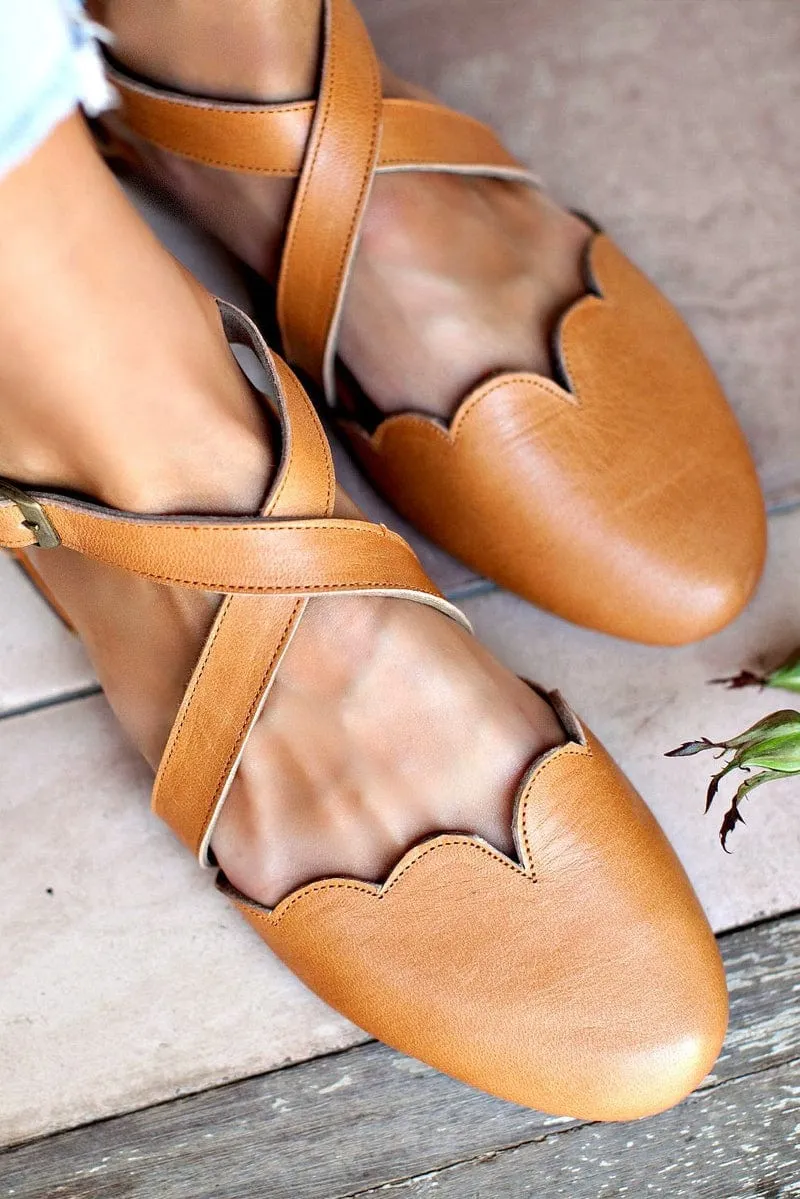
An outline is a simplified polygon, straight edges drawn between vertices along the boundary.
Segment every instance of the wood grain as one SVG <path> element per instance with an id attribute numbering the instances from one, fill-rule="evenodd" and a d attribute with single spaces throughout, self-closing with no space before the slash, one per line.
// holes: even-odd
<path id="1" fill-rule="evenodd" d="M 585 1125 L 548 1136 L 543 1142 L 534 1142 L 385 1187 L 359 1192 L 359 1199 L 518 1199 L 535 1196 L 550 1199 L 614 1199 L 618 1196 L 665 1197 L 672 1199 L 777 1199 L 800 1194 L 800 1093 L 796 1064 L 737 1079 L 697 1094 L 674 1111 L 636 1125 Z"/>
<path id="2" fill-rule="evenodd" d="M 732 998 L 731 1032 L 715 1071 L 696 1095 L 672 1112 L 636 1125 L 599 1126 L 554 1119 L 495 1101 L 374 1043 L 290 1068 L 14 1148 L 0 1158 L 0 1196 L 9 1199 L 333 1199 L 355 1195 L 434 1195 L 439 1199 L 478 1199 L 531 1195 L 602 1199 L 609 1196 L 689 1195 L 719 1199 L 769 1199 L 800 1194 L 798 1150 L 792 1139 L 800 1098 L 800 1020 L 796 1001 L 800 959 L 800 914 L 730 933 L 721 939 Z"/>

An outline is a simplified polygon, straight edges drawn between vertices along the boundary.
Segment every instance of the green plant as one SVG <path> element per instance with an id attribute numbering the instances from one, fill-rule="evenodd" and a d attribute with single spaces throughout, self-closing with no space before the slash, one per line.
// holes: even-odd
<path id="1" fill-rule="evenodd" d="M 725 764 L 712 778 L 707 791 L 705 811 L 709 811 L 718 793 L 722 779 L 737 769 L 749 775 L 740 784 L 720 827 L 720 841 L 725 852 L 729 852 L 727 845 L 728 838 L 737 825 L 745 822 L 740 810 L 741 803 L 758 787 L 767 782 L 800 774 L 800 712 L 788 708 L 767 716 L 742 733 L 726 741 L 714 742 L 704 738 L 686 743 L 665 755 L 672 758 L 692 756 L 707 751 L 717 751 L 716 759 L 726 759 Z M 777 688 L 800 693 L 800 652 L 767 675 L 759 676 L 747 670 L 732 678 L 711 680 L 734 689 L 752 686 Z"/>
<path id="2" fill-rule="evenodd" d="M 711 680 L 713 684 L 723 685 L 730 689 L 741 689 L 747 687 L 775 688 L 800 693 L 800 651 L 797 651 L 783 664 L 765 676 L 758 675 L 750 671 L 745 670 L 730 678 L 723 678 Z"/>

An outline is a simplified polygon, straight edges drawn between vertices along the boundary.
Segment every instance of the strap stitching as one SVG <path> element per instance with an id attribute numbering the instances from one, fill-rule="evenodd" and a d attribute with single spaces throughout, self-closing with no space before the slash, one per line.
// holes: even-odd
<path id="1" fill-rule="evenodd" d="M 188 103 L 165 95 L 152 96 L 138 91 L 127 83 L 119 84 L 121 92 L 127 91 L 138 96 L 143 96 L 147 103 L 154 102 L 190 112 L 197 111 L 241 115 L 250 115 L 254 117 L 265 115 L 313 111 L 316 105 L 316 101 L 301 102 L 272 105 L 233 107 L 211 102 Z"/>
<path id="2" fill-rule="evenodd" d="M 331 14 L 331 27 L 328 50 L 330 57 L 328 68 L 330 75 L 330 84 L 323 114 L 319 137 L 317 139 L 313 157 L 309 167 L 306 183 L 297 213 L 297 221 L 290 221 L 289 236 L 283 250 L 283 257 L 285 261 L 293 252 L 297 239 L 297 229 L 303 214 L 314 173 L 315 167 L 321 147 L 333 100 L 336 65 L 336 34 L 333 27 L 333 20 Z M 319 105 L 319 96 L 315 104 Z"/>
<path id="3" fill-rule="evenodd" d="M 313 884 L 279 905 L 280 912 L 277 916 L 274 911 L 265 911 L 260 914 L 266 915 L 273 925 L 279 925 L 294 905 L 323 890 L 353 890 L 369 896 L 379 901 L 385 898 L 408 871 L 413 869 L 424 857 L 443 849 L 455 846 L 460 846 L 472 852 L 477 851 L 491 858 L 510 870 L 518 877 L 533 884 L 537 882 L 535 875 L 491 848 L 468 838 L 462 839 L 446 838 L 435 843 L 418 854 L 392 878 L 390 882 L 379 891 L 375 891 L 366 884 L 360 885 L 352 882 L 334 881 Z"/>
<path id="4" fill-rule="evenodd" d="M 210 659 L 213 647 L 220 633 L 230 608 L 230 602 L 225 599 L 226 611 L 222 613 L 210 640 L 204 648 L 202 665 L 191 685 L 190 689 L 185 693 L 182 702 L 184 710 L 171 738 L 171 744 L 166 756 L 159 767 L 159 774 L 162 778 L 166 775 L 173 757 L 177 750 L 183 729 L 190 712 L 193 699 Z"/>
<path id="5" fill-rule="evenodd" d="M 285 532 L 299 532 L 309 528 L 320 533 L 327 533 L 335 537 L 341 534 L 374 536 L 407 544 L 400 536 L 385 526 L 362 521 L 348 522 L 342 518 L 309 517 L 305 522 L 277 522 L 269 524 L 219 524 L 211 521 L 203 524 L 176 523 L 165 520 L 156 520 L 149 524 L 143 521 L 121 519 L 113 517 L 97 516 L 92 512 L 78 512 L 79 517 L 87 517 L 92 521 L 100 521 L 147 531 L 151 533 L 159 530 L 180 535 L 182 531 L 219 534 L 225 533 L 239 535 L 243 534 L 274 535 Z M 51 502 L 47 506 L 47 515 L 51 509 L 57 513 L 74 512 L 69 506 Z M 340 520 L 339 525 L 331 526 L 327 520 Z M 38 493 L 30 492 L 34 497 Z"/>
<path id="6" fill-rule="evenodd" d="M 220 775 L 212 797 L 207 806 L 203 815 L 202 823 L 204 835 L 211 816 L 218 801 L 220 793 L 228 777 L 231 765 L 239 752 L 242 736 L 250 726 L 253 715 L 259 705 L 263 691 L 270 677 L 274 664 L 284 647 L 303 601 L 299 600 L 295 605 L 287 622 L 280 641 L 276 647 L 263 673 L 252 703 L 248 709 L 227 759 Z"/>
<path id="7" fill-rule="evenodd" d="M 477 170 L 495 171 L 500 170 L 514 170 L 522 173 L 531 174 L 523 165 L 512 164 L 513 160 L 508 164 L 482 162 L 472 159 L 468 161 L 455 158 L 449 162 L 444 162 L 439 158 L 429 160 L 420 158 L 415 160 L 405 156 L 394 158 L 379 158 L 378 169 L 399 164 L 407 164 L 410 170 L 417 169 L 424 171 L 435 165 L 447 168 L 455 168 L 463 166 L 470 166 Z"/>
<path id="8" fill-rule="evenodd" d="M 164 575 L 160 575 L 128 568 L 130 572 L 153 581 L 200 588 L 210 591 L 233 595 L 238 594 L 270 595 L 312 594 L 328 592 L 345 592 L 355 590 L 371 590 L 386 588 L 396 591 L 416 590 L 423 594 L 439 595 L 438 591 L 430 591 L 417 583 L 405 586 L 396 579 L 382 580 L 367 579 L 325 584 L 275 586 L 267 586 L 255 584 L 230 584 L 202 579 L 185 579 Z"/>
<path id="9" fill-rule="evenodd" d="M 361 208 L 374 174 L 374 167 L 378 136 L 382 115 L 382 102 L 383 98 L 380 92 L 381 85 L 376 66 L 376 61 L 373 53 L 371 57 L 372 63 L 372 81 L 374 91 L 378 93 L 380 104 L 373 106 L 372 127 L 370 143 L 369 161 L 373 162 L 373 167 L 363 178 L 357 201 L 348 232 L 347 243 L 341 255 L 337 275 L 336 299 L 338 302 L 347 261 L 352 248 L 352 237 L 362 216 Z"/>
<path id="10" fill-rule="evenodd" d="M 373 436 L 367 439 L 372 449 L 378 453 L 383 453 L 382 443 L 390 434 L 392 428 L 397 427 L 420 432 L 423 436 L 434 435 L 451 446 L 457 444 L 468 422 L 481 406 L 483 401 L 496 392 L 508 385 L 527 384 L 534 380 L 538 386 L 557 399 L 563 400 L 565 395 L 572 397 L 549 380 L 532 374 L 505 377 L 480 395 L 467 398 L 448 429 L 444 428 L 433 420 L 417 414 L 400 414 L 388 417 L 378 427 Z"/>
<path id="11" fill-rule="evenodd" d="M 189 153 L 185 150 L 169 142 L 162 137 L 146 139 L 163 149 L 180 156 L 205 165 L 254 174 L 269 175 L 285 177 L 293 177 L 296 173 L 290 168 L 277 168 L 253 166 L 248 163 L 235 162 L 225 159 L 216 159 L 193 152 Z"/>
<path id="12" fill-rule="evenodd" d="M 292 223 L 290 230 L 290 240 L 284 247 L 284 258 L 297 241 L 297 230 L 307 203 L 308 195 L 318 155 L 321 149 L 324 135 L 333 101 L 338 39 L 332 22 L 329 50 L 330 54 L 330 87 L 320 133 L 309 170 L 307 187 L 301 199 L 296 223 Z M 334 297 L 338 301 L 347 260 L 352 247 L 352 240 L 354 232 L 361 215 L 361 207 L 368 187 L 374 174 L 374 166 L 363 179 L 348 231 L 346 244 L 341 256 L 336 272 L 337 285 Z M 369 159 L 374 162 L 375 153 L 382 109 L 382 105 L 373 107 L 373 112 Z M 380 90 L 380 84 L 375 57 L 371 54 L 372 65 L 371 69 L 373 89 Z M 327 325 L 326 340 L 330 330 L 330 324 Z"/>

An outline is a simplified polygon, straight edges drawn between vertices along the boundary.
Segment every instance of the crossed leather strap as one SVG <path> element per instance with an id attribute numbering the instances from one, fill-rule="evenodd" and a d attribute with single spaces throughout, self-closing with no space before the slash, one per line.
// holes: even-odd
<path id="1" fill-rule="evenodd" d="M 351 0 L 324 0 L 324 38 L 318 99 L 284 104 L 239 104 L 187 97 L 138 82 L 111 66 L 107 74 L 122 98 L 124 123 L 133 133 L 162 148 L 199 163 L 232 171 L 298 179 L 295 198 L 287 229 L 277 289 L 277 315 L 287 359 L 323 386 L 329 402 L 334 403 L 334 369 L 337 332 L 349 271 L 375 174 L 396 171 L 439 171 L 479 175 L 536 184 L 536 178 L 513 158 L 486 125 L 434 102 L 382 98 L 380 68 L 369 35 Z"/>
<path id="2" fill-rule="evenodd" d="M 213 823 L 234 777 L 249 734 L 262 709 L 285 652 L 311 600 L 331 595 L 380 594 L 413 600 L 437 608 L 469 629 L 467 619 L 437 591 L 407 543 L 382 525 L 333 517 L 336 483 L 328 442 L 309 399 L 286 364 L 272 355 L 252 322 L 234 306 L 217 301 L 228 340 L 250 346 L 267 376 L 268 394 L 282 427 L 281 464 L 259 516 L 253 518 L 137 516 L 61 495 L 24 491 L 0 479 L 0 546 L 17 552 L 30 547 L 64 547 L 159 583 L 219 593 L 224 597 L 185 694 L 159 768 L 153 794 L 153 808 L 206 865 Z"/>

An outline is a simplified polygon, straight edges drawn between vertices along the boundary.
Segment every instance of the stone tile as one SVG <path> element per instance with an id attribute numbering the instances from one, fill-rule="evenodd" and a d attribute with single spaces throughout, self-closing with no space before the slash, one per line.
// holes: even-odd
<path id="1" fill-rule="evenodd" d="M 0 722 L 0 759 L 3 765 L 0 819 L 3 829 L 5 874 L 0 910 L 0 1143 L 30 1137 L 255 1073 L 361 1040 L 363 1036 L 312 996 L 276 959 L 213 887 L 212 873 L 202 871 L 148 809 L 149 776 L 124 740 L 102 698 L 96 697 Z"/>
<path id="2" fill-rule="evenodd" d="M 781 0 L 703 0 L 623 0 L 605 5 L 557 0 L 454 0 L 438 5 L 426 0 L 363 0 L 362 6 L 383 55 L 394 69 L 495 126 L 522 160 L 528 161 L 563 202 L 593 214 L 685 313 L 716 368 L 752 444 L 769 500 L 776 504 L 800 499 L 800 424 L 796 383 L 800 368 L 796 292 L 800 269 L 800 233 L 796 218 L 796 183 L 800 169 L 800 142 L 796 130 L 797 43 L 800 36 L 800 6 Z"/>
<path id="3" fill-rule="evenodd" d="M 745 803 L 747 826 L 736 829 L 729 856 L 723 853 L 716 838 L 730 788 L 725 787 L 713 813 L 703 816 L 705 791 L 714 764 L 709 756 L 667 761 L 663 753 L 703 734 L 716 741 L 737 734 L 772 710 L 800 707 L 797 696 L 776 691 L 733 692 L 708 685 L 709 679 L 734 675 L 743 667 L 758 669 L 778 663 L 800 644 L 800 589 L 798 585 L 798 553 L 800 549 L 800 511 L 772 517 L 769 565 L 761 589 L 747 612 L 728 630 L 692 647 L 662 650 L 632 645 L 571 626 L 501 591 L 462 603 L 482 641 L 522 675 L 562 691 L 615 756 L 651 806 L 678 851 L 717 931 L 800 906 L 800 777 L 765 787 Z"/>
<path id="4" fill-rule="evenodd" d="M 79 644 L 42 599 L 11 557 L 0 552 L 0 715 L 65 693 L 83 689 L 96 681 L 91 668 Z"/>

